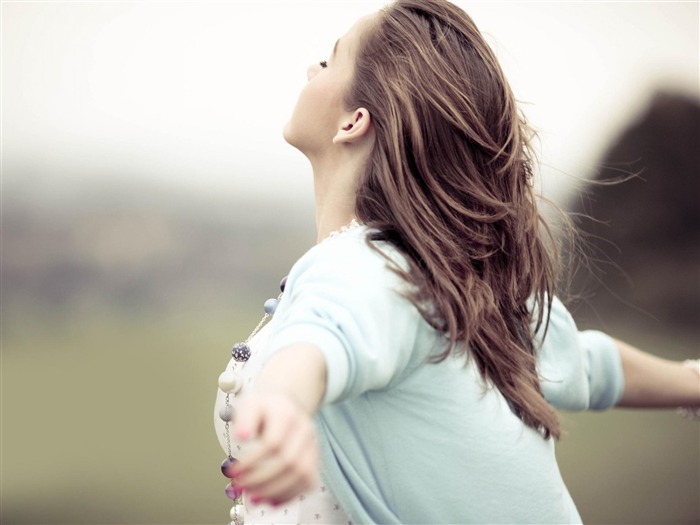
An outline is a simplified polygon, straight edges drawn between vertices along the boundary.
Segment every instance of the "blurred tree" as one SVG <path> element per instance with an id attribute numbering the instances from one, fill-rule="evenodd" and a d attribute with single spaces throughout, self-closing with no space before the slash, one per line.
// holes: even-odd
<path id="1" fill-rule="evenodd" d="M 700 318 L 700 107 L 698 100 L 667 92 L 657 92 L 645 112 L 623 132 L 606 153 L 596 178 L 601 181 L 624 178 L 627 173 L 632 173 L 629 179 L 618 184 L 606 185 L 590 184 L 572 207 L 587 245 L 588 257 L 574 279 L 573 292 L 581 291 L 590 298 L 573 308 L 578 319 L 582 323 L 597 323 L 615 313 L 656 319 L 664 324 L 696 332 Z M 592 271 L 580 271 L 588 266 Z"/>

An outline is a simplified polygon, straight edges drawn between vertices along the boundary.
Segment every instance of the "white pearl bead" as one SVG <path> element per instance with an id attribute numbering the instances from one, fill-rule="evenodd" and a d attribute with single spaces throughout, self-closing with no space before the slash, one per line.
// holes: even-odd
<path id="1" fill-rule="evenodd" d="M 242 379 L 239 373 L 234 372 L 230 370 L 225 370 L 219 377 L 218 381 L 219 387 L 223 392 L 227 393 L 231 393 L 235 394 L 241 389 L 242 385 Z"/>
<path id="2" fill-rule="evenodd" d="M 272 316 L 274 315 L 276 310 L 279 303 L 280 302 L 276 299 L 273 298 L 266 300 L 264 304 L 264 309 L 265 313 Z"/>
<path id="3" fill-rule="evenodd" d="M 244 514 L 244 505 L 235 505 L 231 508 L 230 515 L 231 520 L 235 524 L 243 524 Z"/>

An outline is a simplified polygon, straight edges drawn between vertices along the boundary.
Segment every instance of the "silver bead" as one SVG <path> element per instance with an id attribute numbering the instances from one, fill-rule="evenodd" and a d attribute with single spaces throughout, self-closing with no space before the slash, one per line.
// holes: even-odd
<path id="1" fill-rule="evenodd" d="M 271 298 L 267 300 L 266 300 L 264 304 L 264 309 L 265 313 L 272 316 L 275 312 L 278 306 L 279 302 L 277 299 Z"/>
<path id="2" fill-rule="evenodd" d="M 231 370 L 225 370 L 219 377 L 218 381 L 219 387 L 223 392 L 228 393 L 234 394 L 238 392 L 241 388 L 243 383 L 242 378 L 240 374 Z"/>
<path id="3" fill-rule="evenodd" d="M 229 405 L 225 405 L 220 408 L 219 413 L 219 418 L 225 422 L 228 422 L 232 421 L 235 412 L 233 406 Z"/>

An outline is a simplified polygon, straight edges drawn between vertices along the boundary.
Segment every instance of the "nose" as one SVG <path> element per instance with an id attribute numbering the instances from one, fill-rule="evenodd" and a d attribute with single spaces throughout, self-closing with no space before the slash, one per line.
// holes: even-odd
<path id="1" fill-rule="evenodd" d="M 310 65 L 307 70 L 307 81 L 314 77 L 321 68 L 320 64 L 316 63 L 311 65 Z"/>

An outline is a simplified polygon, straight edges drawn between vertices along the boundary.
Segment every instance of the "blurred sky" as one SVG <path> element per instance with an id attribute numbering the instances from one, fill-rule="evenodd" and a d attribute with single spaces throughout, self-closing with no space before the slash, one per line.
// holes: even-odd
<path id="1" fill-rule="evenodd" d="M 10 189 L 20 180 L 53 192 L 72 191 L 76 183 L 153 181 L 193 191 L 245 197 L 294 198 L 311 192 L 310 170 L 304 157 L 284 142 L 280 133 L 305 82 L 307 64 L 327 58 L 335 41 L 359 16 L 382 6 L 384 1 L 261 1 L 251 2 L 60 2 L 2 2 L 2 148 L 3 188 Z M 603 147 L 646 102 L 655 88 L 668 87 L 698 96 L 699 75 L 698 2 L 489 2 L 456 2 L 471 14 L 494 48 L 529 119 L 540 132 L 545 192 L 555 196 L 570 174 L 584 177 L 596 163 Z"/>

